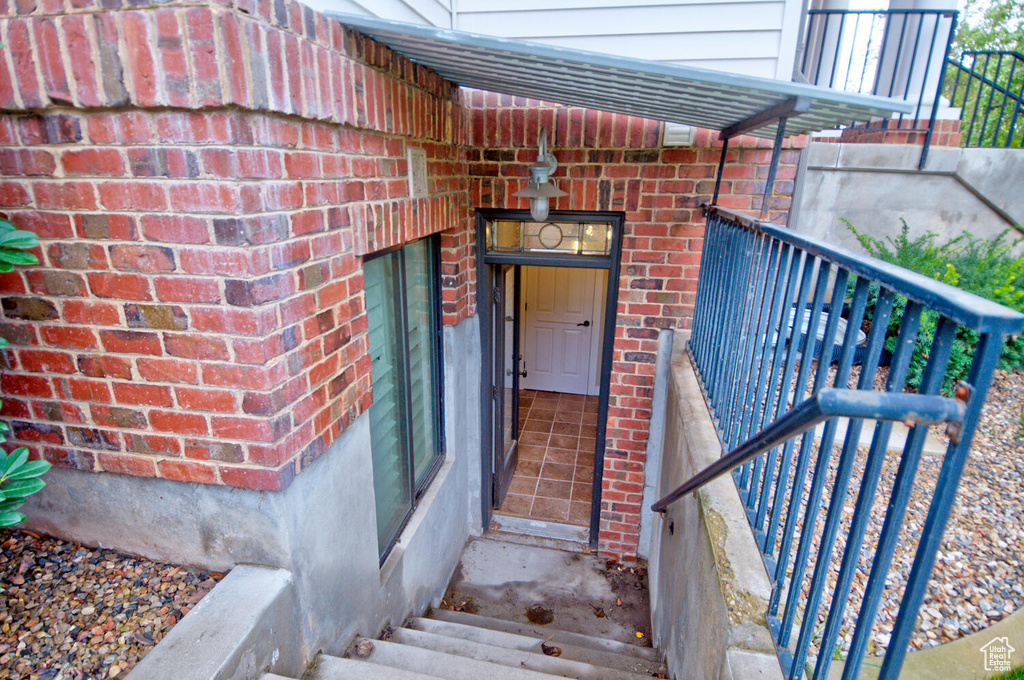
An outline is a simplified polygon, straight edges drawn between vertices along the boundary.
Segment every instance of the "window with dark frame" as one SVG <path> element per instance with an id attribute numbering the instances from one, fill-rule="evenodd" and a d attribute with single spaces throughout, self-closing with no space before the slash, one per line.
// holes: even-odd
<path id="1" fill-rule="evenodd" d="M 379 554 L 382 564 L 412 513 L 418 499 L 435 474 L 443 457 L 442 399 L 443 385 L 440 361 L 440 307 L 437 240 L 433 236 L 376 254 L 363 263 L 374 401 L 370 409 L 371 443 Z"/>

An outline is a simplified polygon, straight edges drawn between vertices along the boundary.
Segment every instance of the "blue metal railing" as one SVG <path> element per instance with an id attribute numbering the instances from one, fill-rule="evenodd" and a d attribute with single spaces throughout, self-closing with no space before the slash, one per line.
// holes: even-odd
<path id="1" fill-rule="evenodd" d="M 891 129 L 925 133 L 920 167 L 923 167 L 935 124 L 949 51 L 956 29 L 958 12 L 954 10 L 894 9 L 881 10 L 811 9 L 807 13 L 802 55 L 799 59 L 797 77 L 812 84 L 836 89 L 899 99 L 916 105 L 912 113 L 856 125 L 857 128 L 882 130 Z"/>
<path id="2" fill-rule="evenodd" d="M 856 679 L 871 640 L 882 596 L 899 601 L 899 613 L 891 629 L 880 678 L 896 678 L 907 650 L 987 390 L 1005 335 L 1021 332 L 1024 316 L 991 302 L 889 264 L 717 207 L 709 207 L 690 351 L 725 449 L 731 453 L 655 505 L 656 510 L 731 468 L 774 586 L 767 617 L 787 678 L 827 678 L 835 650 L 848 647 L 842 679 Z M 976 330 L 980 336 L 969 371 L 952 399 L 940 396 L 958 327 Z M 950 442 L 933 489 L 916 475 L 928 429 L 935 422 L 948 422 Z M 913 566 L 901 592 L 886 588 L 897 541 L 918 541 Z M 914 489 L 927 495 L 927 517 L 918 535 L 903 522 Z M 903 420 L 911 427 L 901 454 L 890 455 L 887 447 L 894 420 Z M 914 355 L 927 357 L 918 393 L 904 394 L 908 372 Z M 864 545 L 869 519 L 887 493 L 888 501 L 876 544 Z M 845 615 L 856 571 L 869 572 L 858 611 Z M 865 417 L 877 420 L 867 452 L 859 451 Z M 880 477 L 887 459 L 896 472 L 878 497 Z M 904 310 L 895 335 L 888 323 L 895 306 Z M 835 449 L 840 419 L 848 419 L 842 450 Z M 889 363 L 882 390 L 875 386 L 883 358 Z M 841 641 L 844 619 L 857 618 Z M 811 423 L 827 420 L 819 439 Z M 856 497 L 852 515 L 844 508 L 851 493 Z M 827 503 L 825 521 L 818 516 Z"/>
<path id="3" fill-rule="evenodd" d="M 963 51 L 958 62 L 949 58 L 948 90 L 951 104 L 961 109 L 961 131 L 964 146 L 994 148 L 1024 148 L 1024 54 L 1012 51 Z"/>
<path id="4" fill-rule="evenodd" d="M 817 392 L 768 426 L 748 439 L 652 505 L 653 512 L 664 512 L 671 503 L 752 460 L 825 422 L 838 417 L 910 422 L 920 425 L 952 425 L 957 433 L 962 427 L 965 409 L 962 401 L 938 396 L 827 388 Z"/>

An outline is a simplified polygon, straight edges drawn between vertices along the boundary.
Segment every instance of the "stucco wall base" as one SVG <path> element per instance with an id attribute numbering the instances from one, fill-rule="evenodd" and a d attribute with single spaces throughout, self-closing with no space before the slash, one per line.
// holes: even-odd
<path id="1" fill-rule="evenodd" d="M 385 623 L 396 623 L 441 597 L 469 534 L 479 532 L 479 420 L 470 416 L 479 412 L 479 327 L 475 316 L 443 332 L 446 379 L 446 459 L 384 566 L 379 568 L 368 412 L 363 414 L 283 492 L 266 492 L 56 468 L 47 476 L 48 486 L 28 504 L 29 529 L 168 562 L 224 571 L 245 563 L 290 571 L 294 601 L 290 617 L 297 648 L 274 670 L 298 675 L 315 652 L 341 653 L 356 635 L 375 635 Z M 265 658 L 279 643 L 258 635 L 253 641 L 255 656 Z"/>
<path id="2" fill-rule="evenodd" d="M 650 568 L 653 631 L 656 644 L 664 651 L 673 677 L 729 680 L 750 677 L 783 678 L 764 616 L 770 594 L 770 584 L 734 484 L 728 477 L 716 480 L 696 493 L 676 501 L 664 516 L 655 516 L 653 523 Z M 686 350 L 685 336 L 674 338 L 667 401 L 662 462 L 656 481 L 660 497 L 721 456 L 722 450 Z"/>
<path id="3" fill-rule="evenodd" d="M 293 621 L 295 607 L 291 574 L 284 570 L 242 565 L 236 568 L 207 595 L 193 609 L 130 673 L 131 680 L 164 680 L 175 677 L 197 680 L 241 680 L 258 676 L 267 669 L 292 668 L 301 665 L 297 655 L 299 651 Z"/>
<path id="4" fill-rule="evenodd" d="M 1016 187 L 1024 170 L 1024 155 L 1015 149 L 930 148 L 925 169 L 917 170 L 921 149 L 915 146 L 887 144 L 850 144 L 812 143 L 801 154 L 790 226 L 797 230 L 857 251 L 861 250 L 854 236 L 838 218 L 846 218 L 859 230 L 882 240 L 899 235 L 902 219 L 906 220 L 912 238 L 931 230 L 947 241 L 965 231 L 988 239 L 1009 228 L 1011 239 L 1024 235 L 1019 225 L 1024 224 L 1024 195 Z"/>

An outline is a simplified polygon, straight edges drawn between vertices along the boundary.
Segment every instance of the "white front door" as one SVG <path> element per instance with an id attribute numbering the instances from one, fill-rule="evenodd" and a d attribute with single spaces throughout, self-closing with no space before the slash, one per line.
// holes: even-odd
<path id="1" fill-rule="evenodd" d="M 522 280 L 525 305 L 523 324 L 524 346 L 523 359 L 527 377 L 521 378 L 520 387 L 527 389 L 579 394 L 588 394 L 588 389 L 593 382 L 591 362 L 594 333 L 598 332 L 598 320 L 594 316 L 595 289 L 598 271 L 592 269 L 552 267 L 524 267 Z"/>

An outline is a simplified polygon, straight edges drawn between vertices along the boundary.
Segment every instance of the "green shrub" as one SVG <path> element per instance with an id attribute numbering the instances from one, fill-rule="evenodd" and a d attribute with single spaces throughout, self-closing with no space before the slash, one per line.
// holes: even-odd
<path id="1" fill-rule="evenodd" d="M 21 447 L 9 453 L 0 450 L 0 527 L 7 527 L 15 525 L 25 520 L 25 515 L 17 511 L 24 503 L 27 497 L 41 490 L 46 484 L 39 478 L 50 469 L 51 464 L 43 460 L 28 460 L 29 453 L 27 448 Z M 8 426 L 3 422 L 5 432 Z"/>
<path id="2" fill-rule="evenodd" d="M 27 448 L 20 447 L 9 453 L 0 449 L 0 527 L 9 527 L 24 521 L 25 515 L 17 511 L 24 503 L 27 497 L 43 488 L 46 484 L 39 478 L 52 467 L 48 462 L 41 460 L 28 461 L 29 452 Z M 38 246 L 38 238 L 34 233 L 21 230 L 8 220 L 0 218 L 0 272 L 11 272 L 15 265 L 27 265 L 38 264 L 38 258 L 28 250 Z M 10 428 L 6 422 L 0 421 L 0 442 L 6 441 Z M 9 341 L 0 337 L 0 348 L 6 347 Z"/>
<path id="3" fill-rule="evenodd" d="M 909 238 L 909 227 L 901 218 L 902 230 L 895 238 L 887 237 L 885 242 L 860 232 L 847 220 L 840 218 L 856 237 L 861 247 L 872 256 L 962 289 L 1024 313 L 1024 257 L 1017 256 L 1011 251 L 1020 241 L 1010 241 L 1008 229 L 991 239 L 980 238 L 966 232 L 951 240 L 940 243 L 938 234 L 930 231 L 913 239 Z M 957 332 L 942 389 L 948 394 L 956 383 L 967 376 L 978 339 L 978 333 L 960 326 Z M 922 318 L 921 329 L 912 359 L 907 382 L 914 390 L 919 387 L 938 317 L 936 313 L 927 310 Z M 1024 370 L 1024 337 L 1006 338 L 998 367 L 1008 370 Z M 893 350 L 907 300 L 897 297 L 887 330 L 887 348 Z M 879 287 L 871 285 L 866 319 L 872 318 Z"/>
<path id="4" fill-rule="evenodd" d="M 1024 680 L 1024 666 L 990 677 L 989 680 Z"/>

